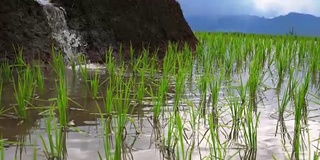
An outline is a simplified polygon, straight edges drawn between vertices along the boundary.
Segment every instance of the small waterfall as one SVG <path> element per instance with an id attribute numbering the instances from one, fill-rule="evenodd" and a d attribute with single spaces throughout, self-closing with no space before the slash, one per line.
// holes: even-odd
<path id="1" fill-rule="evenodd" d="M 50 0 L 35 0 L 41 5 L 42 5 L 47 17 L 49 25 L 52 31 L 52 36 L 58 43 L 59 47 L 63 50 L 66 55 L 65 54 L 65 59 L 67 62 L 80 51 L 80 49 L 79 51 L 80 46 L 85 46 L 84 42 L 82 42 L 82 39 L 80 34 L 75 31 L 69 29 L 65 16 L 66 15 L 66 11 L 61 7 L 57 7 L 50 3 Z"/>

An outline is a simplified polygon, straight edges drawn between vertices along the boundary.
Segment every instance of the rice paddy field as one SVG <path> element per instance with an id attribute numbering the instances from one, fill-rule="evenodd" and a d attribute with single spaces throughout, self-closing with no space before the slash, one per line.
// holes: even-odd
<path id="1" fill-rule="evenodd" d="M 183 160 L 200 159 L 210 160 L 214 159 L 257 160 L 272 159 L 277 160 L 292 159 L 319 160 L 320 120 L 319 80 L 320 72 L 320 42 L 313 38 L 286 36 L 241 35 L 217 33 L 196 33 L 200 43 L 194 56 L 187 47 L 182 51 L 178 51 L 176 45 L 172 44 L 163 60 L 159 60 L 146 51 L 139 57 L 132 56 L 129 61 L 118 61 L 112 58 L 111 50 L 106 52 L 106 65 L 88 64 L 83 56 L 75 57 L 66 66 L 63 55 L 53 52 L 54 60 L 49 66 L 36 62 L 30 64 L 24 63 L 22 51 L 18 56 L 15 64 L 1 63 L 0 96 L 0 160 L 67 160 L 129 160 L 158 159 Z"/>

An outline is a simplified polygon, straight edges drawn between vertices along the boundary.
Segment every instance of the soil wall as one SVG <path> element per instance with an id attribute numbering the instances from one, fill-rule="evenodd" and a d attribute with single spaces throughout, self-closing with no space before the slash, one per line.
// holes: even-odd
<path id="1" fill-rule="evenodd" d="M 51 0 L 55 5 L 63 7 L 66 11 L 67 15 L 67 21 L 69 28 L 80 32 L 87 45 L 83 50 L 92 62 L 103 62 L 106 50 L 111 46 L 114 50 L 114 55 L 118 57 L 120 43 L 122 47 L 124 55 L 128 55 L 127 52 L 131 43 L 137 55 L 142 48 L 148 48 L 152 51 L 159 49 L 158 55 L 163 56 L 168 41 L 175 42 L 182 44 L 185 43 L 194 48 L 197 42 L 195 36 L 184 18 L 179 4 L 174 0 Z M 54 40 L 50 37 L 50 29 L 46 21 L 46 16 L 41 6 L 33 0 L 0 0 L 0 53 L 1 51 L 0 59 L 12 59 L 15 55 L 12 45 L 23 47 L 25 55 L 30 58 L 40 58 L 44 61 L 50 57 L 51 45 L 55 44 Z"/>
<path id="2" fill-rule="evenodd" d="M 39 58 L 45 61 L 49 58 L 51 51 L 51 47 L 54 42 L 51 37 L 50 31 L 45 14 L 41 6 L 36 2 L 32 0 L 1 0 L 0 3 L 0 62 L 3 61 L 8 60 L 10 61 L 14 59 L 17 54 L 17 50 L 14 50 L 19 47 L 23 49 L 23 52 L 26 58 L 30 60 L 30 59 Z"/>

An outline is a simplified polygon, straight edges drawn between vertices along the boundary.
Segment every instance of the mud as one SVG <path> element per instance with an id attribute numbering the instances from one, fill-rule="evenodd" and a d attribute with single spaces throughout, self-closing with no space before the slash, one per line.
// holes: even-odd
<path id="1" fill-rule="evenodd" d="M 51 51 L 51 44 L 54 44 L 50 36 L 50 32 L 49 27 L 46 21 L 42 7 L 36 2 L 32 0 L 1 0 L 0 3 L 0 62 L 6 60 L 13 61 L 18 53 L 18 47 L 22 48 L 26 59 L 30 60 L 35 59 L 39 59 L 45 61 L 49 59 Z"/>

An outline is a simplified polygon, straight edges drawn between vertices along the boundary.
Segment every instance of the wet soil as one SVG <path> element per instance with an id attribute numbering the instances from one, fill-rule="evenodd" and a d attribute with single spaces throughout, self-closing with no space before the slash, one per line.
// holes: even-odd
<path id="1" fill-rule="evenodd" d="M 185 42 L 191 47 L 194 48 L 197 42 L 197 40 L 188 24 L 183 16 L 180 6 L 177 1 L 173 0 L 106 0 L 94 0 L 88 1 L 82 0 L 78 1 L 68 0 L 55 0 L 52 2 L 56 3 L 66 9 L 69 28 L 82 31 L 86 41 L 88 42 L 88 47 L 85 51 L 89 52 L 88 56 L 95 62 L 104 61 L 103 56 L 105 52 L 111 45 L 119 57 L 122 52 L 124 57 L 128 57 L 130 45 L 132 45 L 138 55 L 142 49 L 148 49 L 152 52 L 159 50 L 158 54 L 161 58 L 164 55 L 168 42 L 179 43 L 181 48 Z"/>
<path id="2" fill-rule="evenodd" d="M 41 6 L 37 2 L 33 0 L 1 0 L 0 3 L 0 62 L 5 61 L 13 61 L 18 53 L 18 48 L 22 48 L 26 60 L 30 61 L 33 59 L 39 59 L 45 62 L 50 58 L 51 46 L 54 42 L 51 37 L 49 28 L 46 17 Z"/>
<path id="3" fill-rule="evenodd" d="M 84 40 L 87 44 L 82 50 L 92 62 L 103 62 L 106 50 L 111 47 L 114 51 L 114 56 L 119 57 L 123 54 L 123 57 L 128 57 L 130 45 L 134 46 L 133 47 L 137 56 L 144 47 L 152 52 L 156 51 L 160 58 L 164 55 L 169 41 L 178 43 L 181 48 L 185 42 L 193 49 L 198 41 L 183 16 L 180 6 L 175 0 L 109 0 L 79 0 L 75 1 L 71 0 L 52 0 L 56 6 L 63 7 L 66 11 L 67 22 L 70 29 L 80 32 L 83 36 Z M 35 59 L 39 59 L 46 62 L 50 59 L 51 46 L 57 46 L 50 36 L 51 32 L 46 20 L 46 16 L 41 5 L 33 0 L 2 0 L 0 3 L 0 53 L 0 60 L 13 60 L 17 54 L 13 49 L 12 45 L 22 47 L 26 58 L 30 60 Z"/>

